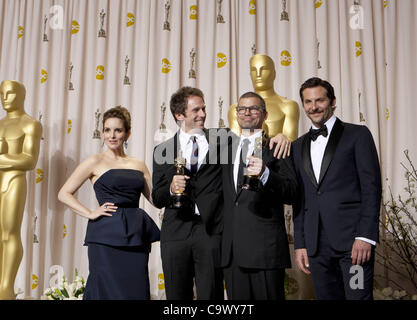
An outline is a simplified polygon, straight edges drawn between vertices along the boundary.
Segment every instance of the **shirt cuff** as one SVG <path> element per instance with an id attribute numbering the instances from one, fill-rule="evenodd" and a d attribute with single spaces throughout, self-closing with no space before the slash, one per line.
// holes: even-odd
<path id="1" fill-rule="evenodd" d="M 355 237 L 355 239 L 364 241 L 371 244 L 371 245 L 376 246 L 376 242 L 372 240 L 362 237 Z"/>
<path id="2" fill-rule="evenodd" d="M 265 167 L 265 169 L 263 173 L 260 178 L 261 181 L 264 186 L 267 182 L 269 177 L 270 171 L 268 167 Z"/>

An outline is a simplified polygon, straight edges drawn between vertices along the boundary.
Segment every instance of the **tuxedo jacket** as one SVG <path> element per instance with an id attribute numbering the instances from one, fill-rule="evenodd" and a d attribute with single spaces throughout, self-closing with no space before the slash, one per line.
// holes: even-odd
<path id="1" fill-rule="evenodd" d="M 224 205 L 223 212 L 224 226 L 222 238 L 222 267 L 228 266 L 232 257 L 240 267 L 262 269 L 291 268 L 289 248 L 286 230 L 283 203 L 290 204 L 297 191 L 297 182 L 295 172 L 290 158 L 279 160 L 273 157 L 273 150 L 269 150 L 269 141 L 263 146 L 262 158 L 265 164 L 270 169 L 269 177 L 266 183 L 259 192 L 237 188 L 237 193 L 236 191 L 233 173 L 235 155 L 240 139 L 234 139 L 235 143 L 230 143 L 228 147 L 229 157 L 229 163 L 223 166 L 222 177 L 223 183 Z"/>
<path id="2" fill-rule="evenodd" d="M 188 200 L 182 209 L 172 208 L 172 203 L 170 191 L 170 186 L 174 175 L 176 175 L 176 169 L 174 161 L 181 149 L 179 139 L 179 132 L 172 138 L 155 147 L 154 152 L 152 183 L 153 181 L 152 199 L 155 206 L 159 208 L 165 207 L 164 215 L 161 228 L 161 242 L 186 239 L 190 234 L 193 225 L 195 210 L 195 204 L 197 204 L 202 221 L 209 235 L 216 234 L 220 234 L 222 230 L 222 223 L 221 214 L 223 203 L 221 176 L 221 167 L 219 163 L 219 152 L 220 147 L 217 139 L 209 139 L 209 131 L 205 129 L 206 138 L 209 143 L 209 148 L 204 162 L 194 176 L 186 167 L 185 174 L 191 178 L 187 182 L 185 192 Z"/>
<path id="3" fill-rule="evenodd" d="M 378 242 L 379 232 L 379 217 L 382 187 L 379 162 L 377 153 L 371 133 L 367 127 L 343 122 L 337 119 L 331 132 L 324 154 L 321 166 L 319 182 L 316 180 L 312 166 L 310 149 L 311 141 L 308 133 L 296 140 L 292 145 L 293 157 L 300 188 L 300 197 L 294 212 L 294 249 L 306 248 L 309 256 L 316 254 L 319 228 L 324 228 L 332 248 L 339 251 L 347 251 L 351 250 L 355 237 L 363 237 Z"/>

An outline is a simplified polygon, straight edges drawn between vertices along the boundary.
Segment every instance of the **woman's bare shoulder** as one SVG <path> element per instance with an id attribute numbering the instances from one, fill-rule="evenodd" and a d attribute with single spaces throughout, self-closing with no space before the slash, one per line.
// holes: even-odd
<path id="1" fill-rule="evenodd" d="M 139 158 L 131 157 L 130 160 L 132 161 L 132 165 L 134 168 L 135 169 L 139 170 L 143 172 L 145 172 L 147 167 L 145 161 Z"/>

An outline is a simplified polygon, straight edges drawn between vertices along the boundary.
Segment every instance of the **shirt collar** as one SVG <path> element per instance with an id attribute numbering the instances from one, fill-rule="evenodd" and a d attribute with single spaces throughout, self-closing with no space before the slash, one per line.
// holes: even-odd
<path id="1" fill-rule="evenodd" d="M 336 121 L 337 117 L 334 115 L 332 115 L 330 119 L 327 120 L 325 124 L 327 128 L 328 132 L 328 136 L 329 136 Z M 316 127 L 313 123 L 312 126 L 312 128 L 314 129 L 318 129 L 320 128 Z"/>
<path id="2" fill-rule="evenodd" d="M 260 137 L 262 137 L 263 132 L 264 131 L 260 130 L 255 133 L 249 136 L 245 136 L 241 135 L 240 138 L 240 145 L 242 145 L 244 139 L 249 139 L 251 145 L 254 144 L 255 140 Z"/>
<path id="3" fill-rule="evenodd" d="M 191 133 L 193 134 L 187 133 L 181 128 L 180 130 L 179 137 L 179 138 L 181 145 L 186 145 L 189 143 L 192 136 L 196 136 L 198 140 L 205 136 L 204 131 L 202 130 L 197 130 L 193 132 Z"/>

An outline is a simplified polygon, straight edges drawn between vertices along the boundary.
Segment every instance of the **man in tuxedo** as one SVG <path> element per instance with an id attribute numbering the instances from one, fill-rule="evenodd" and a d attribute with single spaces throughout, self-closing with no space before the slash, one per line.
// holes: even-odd
<path id="1" fill-rule="evenodd" d="M 242 130 L 240 137 L 234 135 L 231 143 L 227 145 L 230 163 L 223 166 L 222 177 L 223 183 L 224 205 L 223 213 L 224 227 L 222 238 L 222 265 L 224 272 L 228 299 L 233 300 L 255 299 L 260 300 L 281 300 L 285 298 L 284 286 L 285 268 L 291 267 L 291 263 L 284 216 L 283 203 L 290 203 L 296 194 L 297 184 L 295 172 L 290 158 L 279 160 L 273 157 L 273 152 L 267 146 L 268 142 L 262 130 L 262 125 L 267 118 L 266 108 L 264 99 L 256 93 L 249 92 L 242 95 L 239 100 L 236 109 L 237 122 Z M 259 177 L 254 190 L 242 188 L 244 169 L 248 162 L 247 175 Z M 254 156 L 249 156 L 255 151 Z"/>
<path id="2" fill-rule="evenodd" d="M 161 254 L 167 300 L 178 299 L 193 300 L 193 279 L 195 279 L 197 299 L 223 299 L 224 295 L 222 274 L 220 266 L 220 246 L 222 226 L 221 212 L 223 205 L 223 198 L 221 184 L 221 167 L 218 160 L 219 152 L 215 152 L 218 147 L 216 139 L 209 139 L 208 130 L 204 129 L 206 110 L 203 93 L 198 88 L 183 87 L 172 95 L 170 103 L 171 112 L 180 126 L 180 130 L 170 139 L 157 146 L 154 151 L 153 174 L 153 186 L 152 197 L 154 205 L 159 208 L 165 207 L 164 215 L 161 228 Z M 172 195 L 180 192 L 186 192 L 185 201 L 181 208 L 172 207 Z M 186 165 L 184 175 L 177 174 L 174 159 L 183 157 L 186 161 Z"/>
<path id="3" fill-rule="evenodd" d="M 300 95 L 305 113 L 312 123 L 310 131 L 295 141 L 292 146 L 293 157 L 300 188 L 300 200 L 294 212 L 295 258 L 298 267 L 307 274 L 311 272 L 316 299 L 365 299 L 373 299 L 374 250 L 379 234 L 379 217 L 381 197 L 381 178 L 378 156 L 372 136 L 367 127 L 343 122 L 334 115 L 336 100 L 333 88 L 330 83 L 319 78 L 311 78 L 300 87 Z"/>

